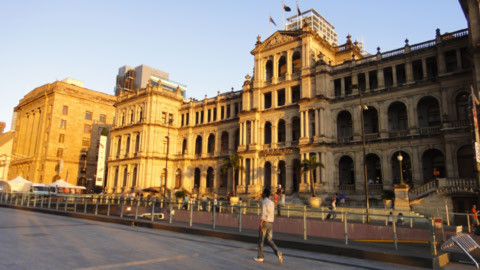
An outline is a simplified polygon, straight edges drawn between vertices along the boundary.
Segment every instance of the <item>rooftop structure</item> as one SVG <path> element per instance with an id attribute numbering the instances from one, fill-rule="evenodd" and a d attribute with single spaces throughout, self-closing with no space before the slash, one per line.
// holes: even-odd
<path id="1" fill-rule="evenodd" d="M 337 46 L 338 42 L 338 34 L 334 31 L 335 27 L 330 23 L 314 9 L 310 9 L 300 14 L 300 16 L 294 16 L 287 18 L 288 22 L 286 26 L 286 30 L 299 30 L 302 28 L 302 24 L 306 21 L 312 29 L 316 32 L 323 38 L 329 42 L 332 46 Z"/>

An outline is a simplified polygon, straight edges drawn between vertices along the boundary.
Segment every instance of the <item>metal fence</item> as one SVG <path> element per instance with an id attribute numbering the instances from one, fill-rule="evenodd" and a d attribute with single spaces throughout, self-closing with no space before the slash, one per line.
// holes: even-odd
<path id="1" fill-rule="evenodd" d="M 26 208 L 48 209 L 52 211 L 59 211 L 108 216 L 129 220 L 133 222 L 141 220 L 155 222 L 186 224 L 192 226 L 196 224 L 210 227 L 214 229 L 225 227 L 239 229 L 237 231 L 258 229 L 261 207 L 258 201 L 239 202 L 238 204 L 232 205 L 225 201 L 190 200 L 187 204 L 180 200 L 167 200 L 154 197 L 147 198 L 106 195 L 82 195 L 42 196 L 30 193 L 0 193 L 0 204 L 11 205 Z M 385 210 L 384 214 L 372 213 L 367 213 L 365 209 L 360 208 L 348 213 L 348 209 L 339 207 L 334 211 L 328 208 L 313 209 L 306 206 L 302 207 L 293 207 L 287 205 L 276 208 L 276 219 L 275 223 L 286 224 L 287 229 L 275 231 L 295 235 L 300 239 L 332 238 L 341 240 L 346 246 L 351 241 L 369 240 L 374 241 L 392 242 L 391 246 L 397 251 L 399 241 L 408 242 L 421 235 L 420 240 L 431 246 L 432 254 L 436 254 L 437 244 L 434 220 L 416 216 L 409 211 L 401 214 L 397 211 Z M 360 239 L 362 236 L 370 239 Z M 363 230 L 363 234 L 358 233 Z"/>

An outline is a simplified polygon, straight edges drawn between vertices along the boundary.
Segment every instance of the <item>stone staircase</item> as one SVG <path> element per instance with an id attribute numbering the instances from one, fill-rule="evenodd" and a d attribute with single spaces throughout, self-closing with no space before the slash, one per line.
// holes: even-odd
<path id="1" fill-rule="evenodd" d="M 455 179 L 439 178 L 429 182 L 423 185 L 410 190 L 409 191 L 409 198 L 411 202 L 420 199 L 429 195 L 435 192 L 447 193 L 451 192 L 460 191 L 474 191 L 477 187 L 477 179 Z"/>

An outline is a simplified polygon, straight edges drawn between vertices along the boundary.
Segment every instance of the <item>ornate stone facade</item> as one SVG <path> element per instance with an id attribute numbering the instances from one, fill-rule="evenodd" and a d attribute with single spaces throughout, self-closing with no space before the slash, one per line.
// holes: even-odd
<path id="1" fill-rule="evenodd" d="M 474 79 L 468 29 L 442 35 L 438 29 L 435 39 L 411 46 L 407 40 L 402 48 L 382 53 L 379 47 L 375 55 L 363 57 L 357 43 L 352 42 L 349 35 L 345 44 L 333 47 L 306 25 L 299 31 L 278 31 L 262 42 L 260 36 L 252 53 L 254 57 L 254 77 L 247 76 L 241 91 L 219 94 L 215 97 L 202 100 L 184 100 L 179 91 L 175 92 L 151 85 L 134 93 L 122 93 L 116 105 L 117 123 L 112 132 L 112 145 L 109 157 L 108 191 L 118 193 L 149 187 L 165 187 L 169 190 L 180 188 L 206 194 L 213 192 L 224 194 L 233 188 L 232 172 L 224 173 L 220 170 L 223 158 L 230 153 L 239 153 L 243 169 L 236 180 L 237 191 L 244 196 L 258 196 L 263 187 L 274 187 L 280 184 L 289 192 L 309 193 L 309 178 L 299 170 L 301 161 L 315 156 L 325 167 L 312 172 L 317 192 L 325 196 L 338 192 L 347 193 L 350 198 L 360 198 L 364 195 L 365 180 L 363 169 L 361 114 L 363 114 L 366 149 L 365 161 L 370 192 L 377 197 L 383 189 L 392 189 L 393 184 L 399 182 L 400 166 L 397 157 L 400 152 L 403 157 L 402 168 L 404 180 L 415 188 L 432 179 L 438 171 L 438 177 L 461 178 L 474 177 L 468 98 Z"/>
<path id="2" fill-rule="evenodd" d="M 95 178 L 98 148 L 100 133 L 104 128 L 110 129 L 113 122 L 115 109 L 113 105 L 116 100 L 113 96 L 59 81 L 36 88 L 26 95 L 15 108 L 14 112 L 17 116 L 10 167 L 8 180 L 20 175 L 33 182 L 50 183 L 61 178 L 75 185 L 85 185 Z"/>

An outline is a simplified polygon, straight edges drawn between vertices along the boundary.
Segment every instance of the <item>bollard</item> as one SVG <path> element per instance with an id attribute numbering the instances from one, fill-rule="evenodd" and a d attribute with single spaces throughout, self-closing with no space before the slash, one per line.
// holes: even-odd
<path id="1" fill-rule="evenodd" d="M 431 253 L 433 256 L 437 256 L 436 238 L 435 233 L 434 223 L 434 219 L 432 218 L 430 219 L 431 223 Z"/>
<path id="2" fill-rule="evenodd" d="M 43 195 L 41 198 L 40 208 L 43 208 L 44 200 L 45 197 Z M 17 200 L 16 198 L 16 203 L 14 204 L 17 204 Z"/>
<path id="3" fill-rule="evenodd" d="M 289 219 L 290 215 L 290 205 L 287 205 L 287 216 Z"/>
<path id="4" fill-rule="evenodd" d="M 304 227 L 303 225 L 304 236 L 304 240 L 307 240 L 307 229 L 306 214 L 306 206 L 304 206 L 303 215 L 303 223 Z"/>
<path id="5" fill-rule="evenodd" d="M 222 211 L 222 202 L 219 202 L 219 213 L 223 212 Z"/>
<path id="6" fill-rule="evenodd" d="M 77 198 L 78 197 L 74 196 L 74 212 L 78 211 L 77 210 Z"/>
<path id="7" fill-rule="evenodd" d="M 51 207 L 51 196 L 49 196 L 48 201 L 48 209 L 52 208 Z"/>
<path id="8" fill-rule="evenodd" d="M 191 228 L 193 221 L 193 206 L 192 204 L 189 208 L 190 209 L 189 224 Z"/>
<path id="9" fill-rule="evenodd" d="M 125 199 L 124 198 L 120 198 L 120 218 L 123 218 L 124 210 L 125 203 Z"/>
<path id="10" fill-rule="evenodd" d="M 170 210 L 169 223 L 172 224 L 173 220 L 174 211 L 173 208 L 173 204 L 171 203 L 168 205 L 170 206 Z"/>
<path id="11" fill-rule="evenodd" d="M 237 208 L 238 206 L 239 222 L 239 232 L 243 231 L 242 230 L 242 215 L 241 202 L 239 202 Z"/>
<path id="12" fill-rule="evenodd" d="M 151 214 L 151 222 L 154 222 L 154 214 L 156 201 L 156 197 L 155 196 L 152 203 Z"/>
<path id="13" fill-rule="evenodd" d="M 212 211 L 213 219 L 213 229 L 215 229 L 216 223 L 216 208 L 214 204 Z"/>
<path id="14" fill-rule="evenodd" d="M 468 232 L 470 233 L 471 232 L 471 228 L 469 214 L 467 210 L 467 220 Z"/>
<path id="15" fill-rule="evenodd" d="M 64 211 L 67 211 L 68 207 L 68 197 L 65 197 L 65 200 Z"/>
<path id="16" fill-rule="evenodd" d="M 84 214 L 88 213 L 87 212 L 87 204 L 88 200 L 87 197 L 84 197 Z"/>
<path id="17" fill-rule="evenodd" d="M 386 213 L 385 209 L 384 212 L 385 217 L 386 215 L 385 222 L 385 226 L 388 226 L 388 218 L 390 215 L 387 216 Z"/>
<path id="18" fill-rule="evenodd" d="M 97 197 L 95 207 L 95 215 L 99 214 L 98 213 L 98 204 L 99 206 L 98 194 Z"/>
<path id="19" fill-rule="evenodd" d="M 58 212 L 59 208 L 59 197 L 56 197 L 56 209 Z"/>
<path id="20" fill-rule="evenodd" d="M 364 209 L 361 211 L 363 212 L 362 215 L 362 224 L 365 224 L 365 216 L 366 210 Z"/>
<path id="21" fill-rule="evenodd" d="M 325 213 L 324 208 L 322 205 L 321 210 L 322 221 L 325 220 Z"/>
<path id="22" fill-rule="evenodd" d="M 347 214 L 349 213 L 345 212 L 343 214 L 344 225 L 345 241 L 345 245 L 348 245 L 348 227 Z"/>
<path id="23" fill-rule="evenodd" d="M 108 197 L 106 198 L 107 200 L 107 216 L 110 216 L 111 200 L 112 199 Z"/>
<path id="24" fill-rule="evenodd" d="M 396 227 L 396 215 L 393 211 L 392 216 L 392 220 L 393 236 L 394 246 L 395 250 L 398 250 L 397 236 Z"/>
<path id="25" fill-rule="evenodd" d="M 164 205 L 164 199 L 161 199 L 160 202 L 160 208 L 163 209 Z"/>
<path id="26" fill-rule="evenodd" d="M 410 228 L 413 228 L 413 216 L 411 210 L 410 213 Z"/>
<path id="27" fill-rule="evenodd" d="M 141 199 L 141 198 L 139 199 L 135 198 L 136 203 L 135 206 L 136 204 L 135 209 L 135 220 L 139 219 L 138 218 L 138 209 L 141 202 L 140 203 Z"/>

